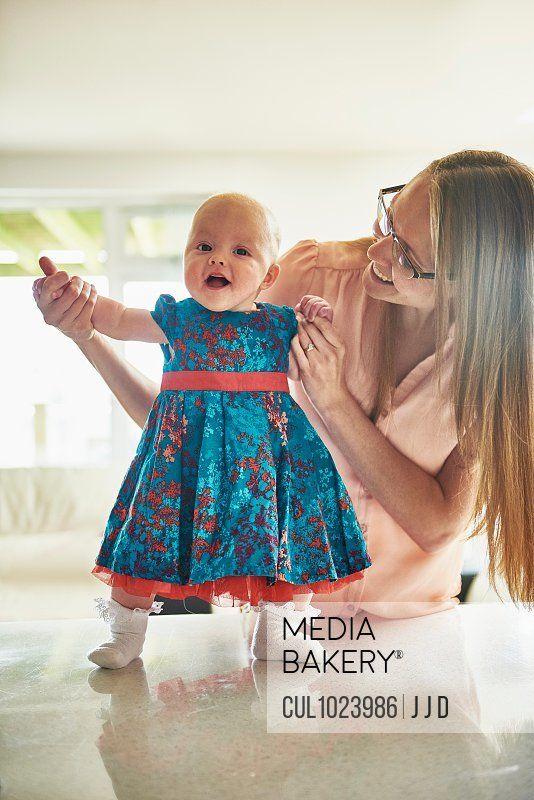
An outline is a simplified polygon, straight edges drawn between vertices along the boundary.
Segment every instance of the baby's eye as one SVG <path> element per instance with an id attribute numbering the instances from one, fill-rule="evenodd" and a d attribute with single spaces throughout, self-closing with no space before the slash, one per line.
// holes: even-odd
<path id="1" fill-rule="evenodd" d="M 234 251 L 237 255 L 244 256 L 250 255 L 249 251 L 245 248 L 239 247 L 234 250 Z"/>
<path id="2" fill-rule="evenodd" d="M 201 243 L 196 247 L 202 252 L 208 252 L 212 249 L 210 245 L 206 243 Z"/>

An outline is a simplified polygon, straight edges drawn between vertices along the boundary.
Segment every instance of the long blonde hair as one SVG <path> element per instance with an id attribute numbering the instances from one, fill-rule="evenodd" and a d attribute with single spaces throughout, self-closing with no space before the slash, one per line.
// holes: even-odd
<path id="1" fill-rule="evenodd" d="M 534 608 L 534 321 L 533 310 L 534 276 L 534 172 L 521 162 L 498 152 L 466 150 L 433 161 L 425 171 L 430 177 L 430 222 L 436 277 L 436 371 L 439 377 L 443 363 L 443 350 L 450 325 L 454 320 L 453 365 L 451 393 L 460 452 L 468 464 L 476 465 L 477 493 L 472 515 L 472 536 L 487 534 L 490 583 L 497 592 L 497 575 L 503 576 L 512 600 Z M 394 384 L 394 332 L 399 308 L 385 302 L 377 351 L 378 383 L 372 417 L 375 421 L 389 405 Z"/>

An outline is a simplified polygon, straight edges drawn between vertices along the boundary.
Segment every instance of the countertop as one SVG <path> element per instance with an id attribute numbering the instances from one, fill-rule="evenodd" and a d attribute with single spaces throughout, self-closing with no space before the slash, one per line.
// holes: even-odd
<path id="1" fill-rule="evenodd" d="M 366 615 L 374 634 L 374 647 L 394 653 L 387 673 L 356 671 L 350 674 L 283 673 L 282 665 L 250 660 L 244 632 L 245 613 L 151 617 L 143 656 L 121 671 L 98 670 L 86 660 L 85 653 L 105 638 L 106 626 L 98 619 L 1 623 L 0 632 L 2 667 L 0 693 L 1 726 L 1 800 L 74 800 L 206 798 L 347 798 L 503 798 L 534 798 L 534 615 L 505 604 L 466 604 L 450 611 L 409 620 L 383 620 Z M 448 718 L 423 721 L 418 729 L 413 720 L 369 718 L 317 719 L 322 697 L 337 697 L 330 705 L 339 711 L 339 697 L 381 695 L 403 698 L 448 696 Z M 281 698 L 297 696 L 309 696 L 309 718 L 287 720 L 279 712 Z M 347 638 L 326 643 L 328 648 L 368 648 L 368 640 Z"/>

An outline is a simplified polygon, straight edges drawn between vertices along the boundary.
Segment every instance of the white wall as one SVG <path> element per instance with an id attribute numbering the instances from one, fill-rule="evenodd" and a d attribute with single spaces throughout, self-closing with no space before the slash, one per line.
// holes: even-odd
<path id="1" fill-rule="evenodd" d="M 73 154 L 0 154 L 0 201 L 11 195 L 28 196 L 27 190 L 54 191 L 122 191 L 133 199 L 138 193 L 200 194 L 231 190 L 248 192 L 272 207 L 281 224 L 285 248 L 301 238 L 334 239 L 349 239 L 369 232 L 374 216 L 377 192 L 380 187 L 406 181 L 439 153 L 379 156 L 268 154 L 236 156 L 229 155 Z"/>

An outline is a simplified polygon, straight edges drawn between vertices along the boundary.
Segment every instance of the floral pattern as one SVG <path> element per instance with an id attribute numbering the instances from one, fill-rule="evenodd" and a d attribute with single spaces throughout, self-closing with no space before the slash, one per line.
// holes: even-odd
<path id="1" fill-rule="evenodd" d="M 156 593 L 179 598 L 195 594 L 215 602 L 258 602 L 259 598 L 288 599 L 301 586 L 332 590 L 348 580 L 357 580 L 371 563 L 350 498 L 330 454 L 298 404 L 284 391 L 187 390 L 161 390 L 153 405 L 136 452 L 110 515 L 93 573 L 102 580 L 136 594 Z M 288 372 L 290 343 L 298 328 L 293 308 L 257 302 L 257 312 L 211 312 L 192 298 L 177 302 L 170 295 L 161 295 L 152 314 L 166 335 L 164 371 L 195 370 L 242 372 Z"/>

